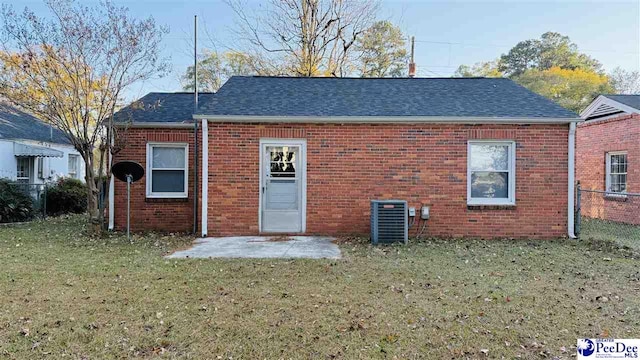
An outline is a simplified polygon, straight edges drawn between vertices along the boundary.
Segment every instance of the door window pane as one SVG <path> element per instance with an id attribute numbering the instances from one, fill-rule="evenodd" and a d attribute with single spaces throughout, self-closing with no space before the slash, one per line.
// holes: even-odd
<path id="1" fill-rule="evenodd" d="M 285 147 L 268 147 L 267 150 L 269 152 L 270 168 L 270 176 L 273 178 L 292 178 L 296 176 L 297 156 L 298 148 L 283 146 Z"/>

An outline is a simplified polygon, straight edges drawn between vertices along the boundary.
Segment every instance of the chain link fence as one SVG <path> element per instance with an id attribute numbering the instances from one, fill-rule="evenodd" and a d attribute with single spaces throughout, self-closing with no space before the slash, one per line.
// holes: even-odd
<path id="1" fill-rule="evenodd" d="M 576 198 L 576 234 L 582 239 L 611 241 L 623 246 L 632 248 L 640 252 L 640 194 L 632 193 L 624 193 L 582 189 L 578 183 Z"/>

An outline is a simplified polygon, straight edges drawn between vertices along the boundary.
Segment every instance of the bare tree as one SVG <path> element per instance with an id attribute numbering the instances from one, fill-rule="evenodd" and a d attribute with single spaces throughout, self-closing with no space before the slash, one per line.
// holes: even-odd
<path id="1" fill-rule="evenodd" d="M 350 72 L 352 50 L 358 38 L 373 23 L 378 7 L 377 0 L 271 0 L 262 12 L 252 12 L 239 0 L 226 0 L 239 19 L 239 36 L 247 41 L 255 53 L 261 53 L 263 61 L 271 68 L 270 72 L 278 68 L 282 74 L 301 76 L 342 76 Z"/>
<path id="2" fill-rule="evenodd" d="M 637 70 L 633 71 L 626 70 L 619 67 L 616 67 L 609 75 L 610 80 L 616 92 L 620 94 L 640 94 L 640 71 Z"/>
<path id="3" fill-rule="evenodd" d="M 96 178 L 105 173 L 105 155 L 114 151 L 112 115 L 118 107 L 124 90 L 133 84 L 168 72 L 168 60 L 160 57 L 160 44 L 168 29 L 158 26 L 152 18 L 138 20 L 131 17 L 126 8 L 116 6 L 108 0 L 92 7 L 88 7 L 72 0 L 47 0 L 46 4 L 51 13 L 48 18 L 38 16 L 28 8 L 18 14 L 10 6 L 3 6 L 1 30 L 3 48 L 0 54 L 0 94 L 16 105 L 30 112 L 63 131 L 70 142 L 81 155 L 85 163 L 89 215 L 95 231 L 100 231 L 102 215 L 98 207 Z M 99 154 L 98 167 L 94 153 L 97 148 Z"/>

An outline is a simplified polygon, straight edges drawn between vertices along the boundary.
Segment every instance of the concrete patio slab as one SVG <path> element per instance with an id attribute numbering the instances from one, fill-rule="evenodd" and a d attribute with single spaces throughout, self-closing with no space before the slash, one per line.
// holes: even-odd
<path id="1" fill-rule="evenodd" d="M 337 259 L 342 257 L 339 247 L 332 242 L 335 238 L 312 236 L 292 236 L 288 237 L 276 236 L 242 236 L 240 237 L 210 237 L 197 239 L 191 248 L 169 254 L 166 258 L 201 258 L 309 258 L 318 259 L 322 258 Z"/>

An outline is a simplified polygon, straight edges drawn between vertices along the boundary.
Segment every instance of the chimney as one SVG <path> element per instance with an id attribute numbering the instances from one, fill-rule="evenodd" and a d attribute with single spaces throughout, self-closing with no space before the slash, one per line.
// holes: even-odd
<path id="1" fill-rule="evenodd" d="M 413 35 L 411 38 L 411 54 L 410 59 L 408 76 L 411 78 L 415 77 L 416 73 L 416 65 L 414 61 L 414 52 L 415 38 Z"/>

